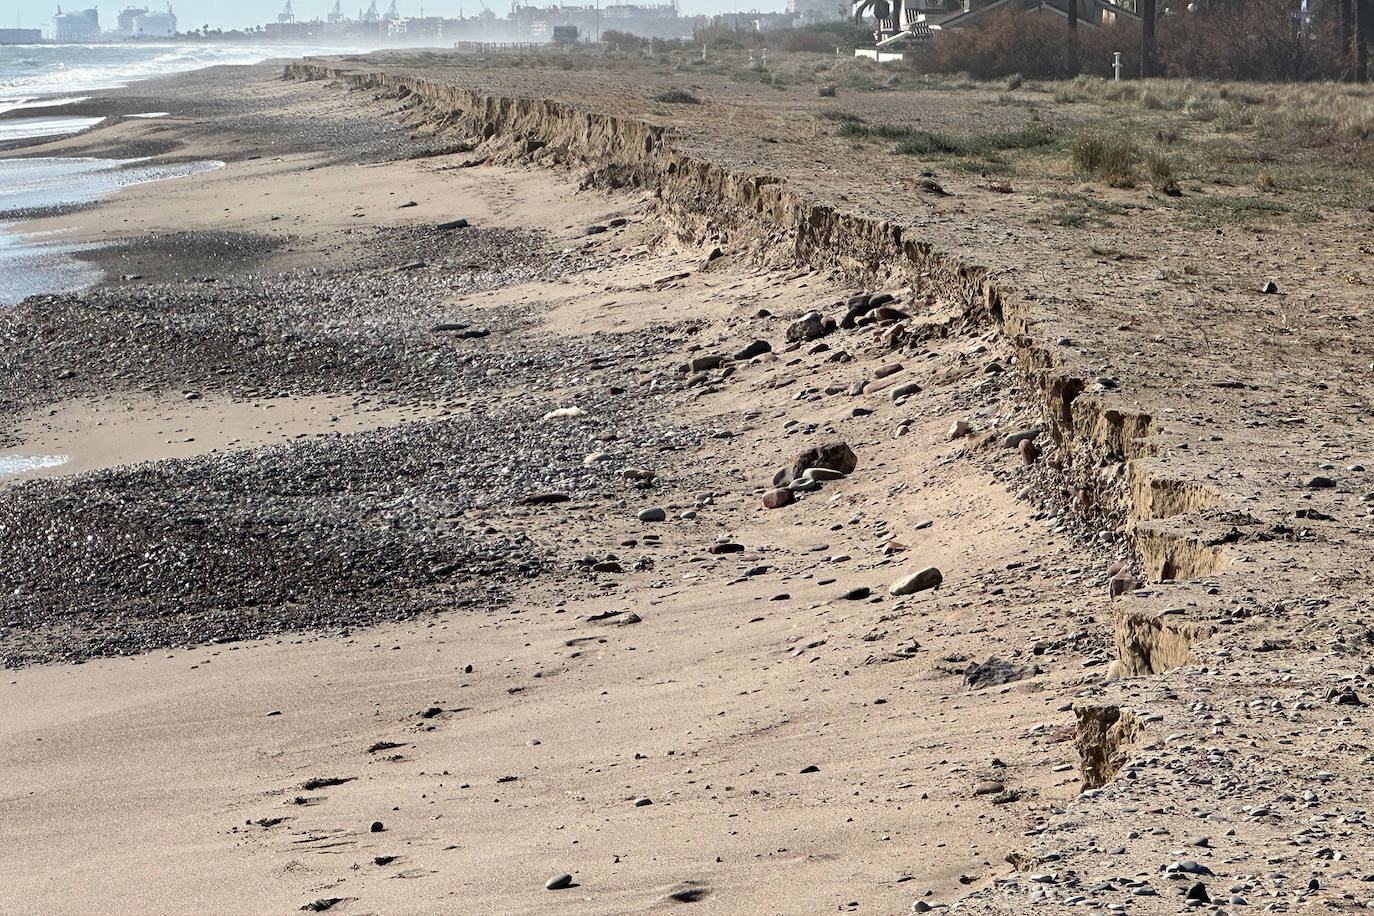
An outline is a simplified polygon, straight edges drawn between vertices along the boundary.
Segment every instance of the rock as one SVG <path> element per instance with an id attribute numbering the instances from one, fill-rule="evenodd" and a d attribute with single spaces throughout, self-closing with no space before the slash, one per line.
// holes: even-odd
<path id="1" fill-rule="evenodd" d="M 1305 481 L 1303 485 L 1305 489 L 1327 489 L 1336 487 L 1337 483 L 1334 479 L 1323 476 L 1313 476 Z"/>
<path id="2" fill-rule="evenodd" d="M 808 765 L 800 770 L 800 774 L 807 774 L 819 772 L 819 767 L 815 765 Z"/>
<path id="3" fill-rule="evenodd" d="M 886 555 L 890 556 L 898 553 L 903 552 L 907 549 L 906 545 L 894 540 L 889 540 L 883 545 L 882 552 Z"/>
<path id="4" fill-rule="evenodd" d="M 847 475 L 839 471 L 823 467 L 812 467 L 804 470 L 802 476 L 806 479 L 822 482 L 844 479 Z"/>
<path id="5" fill-rule="evenodd" d="M 468 228 L 470 224 L 468 220 L 464 218 L 460 218 L 439 224 L 436 228 L 441 231 L 449 231 L 459 229 Z"/>
<path id="6" fill-rule="evenodd" d="M 971 690 L 989 686 L 998 686 L 1040 674 L 1038 666 L 1020 666 L 991 655 L 984 663 L 971 663 L 964 673 L 964 682 Z"/>
<path id="7" fill-rule="evenodd" d="M 666 511 L 658 507 L 643 509 L 638 514 L 638 520 L 647 523 L 662 522 L 666 520 Z"/>
<path id="8" fill-rule="evenodd" d="M 545 421 L 574 418 L 584 416 L 585 411 L 577 407 L 567 407 L 556 409 L 548 412 L 541 419 Z"/>
<path id="9" fill-rule="evenodd" d="M 652 805 L 652 800 L 647 797 L 642 797 L 635 800 L 634 805 L 636 807 L 642 807 Z"/>
<path id="10" fill-rule="evenodd" d="M 785 336 L 789 342 L 802 342 L 818 339 L 827 333 L 824 317 L 818 312 L 812 312 L 788 326 Z"/>
<path id="11" fill-rule="evenodd" d="M 694 374 L 687 379 L 685 383 L 687 387 L 697 387 L 707 383 L 710 377 L 708 372 L 702 371 Z"/>
<path id="12" fill-rule="evenodd" d="M 587 226 L 585 231 L 586 235 L 595 235 L 604 233 L 609 231 L 609 227 L 601 224 L 593 224 L 588 226 Z"/>
<path id="13" fill-rule="evenodd" d="M 772 347 L 767 341 L 759 339 L 754 341 L 744 348 L 734 354 L 733 359 L 740 361 L 745 361 L 772 352 Z"/>
<path id="14" fill-rule="evenodd" d="M 606 626 L 628 626 L 641 622 L 642 618 L 633 611 L 608 611 L 603 613 L 592 615 L 587 618 L 588 622 Z"/>
<path id="15" fill-rule="evenodd" d="M 993 780 L 982 780 L 973 787 L 974 796 L 995 795 L 1002 793 L 1005 789 L 1003 783 Z"/>
<path id="16" fill-rule="evenodd" d="M 784 486 L 789 483 L 793 475 L 791 469 L 787 467 L 780 467 L 774 474 L 772 480 L 773 486 L 778 487 Z"/>
<path id="17" fill-rule="evenodd" d="M 666 900 L 676 903 L 687 903 L 699 901 L 710 894 L 710 886 L 702 882 L 687 880 L 674 885 L 669 889 L 665 896 Z"/>
<path id="18" fill-rule="evenodd" d="M 1040 435 L 1041 431 L 1038 427 L 1014 432 L 1006 436 L 1004 440 L 1004 447 L 1010 449 L 1017 449 L 1022 441 L 1033 441 Z"/>
<path id="19" fill-rule="evenodd" d="M 809 468 L 827 468 L 848 475 L 852 474 L 857 464 L 857 457 L 846 442 L 832 442 L 802 452 L 792 463 L 792 474 L 794 478 L 800 476 Z"/>
<path id="20" fill-rule="evenodd" d="M 688 373 L 695 373 L 712 370 L 720 368 L 721 364 L 723 363 L 724 357 L 716 354 L 693 357 L 688 364 Z"/>
<path id="21" fill-rule="evenodd" d="M 845 314 L 840 323 L 840 328 L 851 329 L 857 325 L 857 319 L 868 312 L 872 308 L 870 295 L 862 294 L 851 298 L 844 303 L 846 310 Z"/>
<path id="22" fill-rule="evenodd" d="M 968 421 L 960 419 L 955 421 L 951 426 L 947 434 L 947 438 L 952 441 L 969 435 L 973 431 L 973 427 Z"/>
<path id="23" fill-rule="evenodd" d="M 545 885 L 546 890 L 556 890 L 568 888 L 573 884 L 573 877 L 569 874 L 563 874 L 548 880 Z"/>
<path id="24" fill-rule="evenodd" d="M 876 322 L 890 322 L 902 320 L 909 318 L 909 314 L 899 309 L 889 306 L 884 306 L 873 309 L 868 316 Z"/>
<path id="25" fill-rule="evenodd" d="M 592 567 L 593 572 L 608 573 L 622 573 L 623 571 L 621 564 L 615 561 L 604 561 L 596 563 Z"/>
<path id="26" fill-rule="evenodd" d="M 881 379 L 890 376 L 900 371 L 904 368 L 900 362 L 879 367 L 878 369 L 874 370 L 873 374 L 876 379 Z"/>
<path id="27" fill-rule="evenodd" d="M 935 567 L 928 567 L 896 581 L 891 585 L 889 590 L 892 595 L 905 595 L 937 587 L 942 583 L 943 579 L 942 573 Z"/>
<path id="28" fill-rule="evenodd" d="M 568 493 L 554 492 L 545 492 L 524 496 L 517 500 L 517 505 L 542 505 L 566 502 L 571 498 Z"/>
<path id="29" fill-rule="evenodd" d="M 1278 285 L 1274 280 L 1270 279 L 1265 282 L 1261 288 L 1261 292 L 1264 294 L 1276 294 L 1278 291 Z"/>
<path id="30" fill-rule="evenodd" d="M 786 487 L 779 487 L 767 490 L 761 499 L 765 508 L 774 509 L 785 507 L 795 501 L 794 491 Z"/>
<path id="31" fill-rule="evenodd" d="M 814 492 L 821 489 L 821 484 L 819 481 L 805 477 L 796 477 L 789 482 L 788 488 L 795 492 Z"/>
<path id="32" fill-rule="evenodd" d="M 370 827 L 370 832 L 375 833 L 384 832 L 385 828 L 383 823 L 379 821 L 373 821 Z"/>
<path id="33" fill-rule="evenodd" d="M 1028 465 L 1033 464 L 1041 452 L 1033 440 L 1027 439 L 1022 439 L 1018 445 L 1018 450 L 1023 464 Z"/>
<path id="34" fill-rule="evenodd" d="M 918 383 L 914 382 L 909 382 L 894 387 L 891 392 L 890 399 L 894 402 L 919 393 L 922 389 Z"/>
<path id="35" fill-rule="evenodd" d="M 1136 590 L 1142 587 L 1142 583 L 1134 578 L 1122 576 L 1115 576 L 1108 581 L 1108 591 L 1109 597 L 1114 598 Z"/>
<path id="36" fill-rule="evenodd" d="M 745 550 L 744 546 L 738 543 L 720 542 L 711 545 L 708 549 L 709 554 L 719 555 L 742 552 Z"/>
<path id="37" fill-rule="evenodd" d="M 845 600 L 863 600 L 868 598 L 871 594 L 871 589 L 868 587 L 857 587 L 846 592 L 842 597 Z"/>
<path id="38" fill-rule="evenodd" d="M 1186 892 L 1185 899 L 1189 901 L 1198 901 L 1202 903 L 1210 903 L 1211 899 L 1208 894 L 1206 887 L 1202 882 L 1195 882 Z"/>

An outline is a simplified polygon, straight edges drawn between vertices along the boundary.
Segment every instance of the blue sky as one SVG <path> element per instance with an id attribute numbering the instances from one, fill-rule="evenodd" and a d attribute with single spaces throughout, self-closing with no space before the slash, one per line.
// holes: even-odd
<path id="1" fill-rule="evenodd" d="M 239 27 L 273 21 L 286 0 L 217 0 L 186 0 L 180 3 L 174 0 L 173 11 L 177 14 L 180 28 L 191 29 L 205 23 L 226 28 Z M 12 27 L 18 24 L 30 28 L 50 25 L 57 4 L 48 0 L 0 0 L 0 27 Z M 458 16 L 460 10 L 466 15 L 472 16 L 481 9 L 480 0 L 443 0 L 422 3 L 409 0 L 398 0 L 398 9 L 404 15 L 419 15 L 422 7 L 426 15 Z M 724 0 L 678 0 L 684 14 L 757 6 L 763 9 L 783 9 L 784 1 L 745 4 Z M 323 18 L 332 8 L 333 0 L 292 0 L 295 13 L 299 19 Z M 112 26 L 119 11 L 132 3 L 122 2 L 97 2 L 103 28 Z M 365 0 L 342 0 L 343 11 L 351 17 L 368 4 Z M 487 5 L 501 16 L 507 11 L 509 0 L 487 0 Z M 86 8 L 91 0 L 71 0 L 62 4 L 64 9 Z M 166 0 L 139 0 L 135 5 L 161 9 Z M 378 0 L 378 7 L 384 11 L 390 0 Z M 591 0 L 563 0 L 570 3 L 583 2 L 590 4 Z M 543 5 L 551 0 L 525 0 Z"/>

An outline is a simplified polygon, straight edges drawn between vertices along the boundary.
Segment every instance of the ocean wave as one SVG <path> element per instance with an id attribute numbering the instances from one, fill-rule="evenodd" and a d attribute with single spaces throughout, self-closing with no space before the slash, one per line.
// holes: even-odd
<path id="1" fill-rule="evenodd" d="M 50 96 L 123 87 L 135 81 L 180 73 L 212 66 L 254 64 L 273 57 L 295 57 L 313 54 L 356 52 L 358 48 L 326 48 L 317 46 L 267 45 L 191 45 L 138 43 L 126 45 L 64 45 L 44 46 L 41 50 L 27 47 L 23 56 L 9 56 L 0 46 L 0 107 Z"/>

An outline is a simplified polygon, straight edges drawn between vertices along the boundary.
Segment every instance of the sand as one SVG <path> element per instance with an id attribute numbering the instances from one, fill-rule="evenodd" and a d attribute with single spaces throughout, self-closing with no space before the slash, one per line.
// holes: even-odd
<path id="1" fill-rule="evenodd" d="M 523 426 L 507 448 L 575 429 L 588 463 L 622 447 L 657 473 L 655 486 L 568 484 L 565 502 L 464 507 L 463 520 L 527 539 L 541 569 L 464 608 L 436 596 L 425 613 L 370 627 L 338 627 L 9 671 L 3 689 L 1 909 L 54 912 L 626 912 L 683 906 L 721 913 L 909 912 L 914 901 L 998 914 L 1109 900 L 1138 913 L 1175 912 L 1197 873 L 1169 863 L 1202 861 L 1215 900 L 1228 889 L 1293 908 L 1361 901 L 1364 708 L 1337 701 L 1340 687 L 1366 693 L 1358 622 L 1363 573 L 1337 578 L 1368 535 L 1353 511 L 1363 428 L 1305 436 L 1297 422 L 1246 426 L 1227 357 L 1256 331 L 1241 320 L 1208 347 L 1178 330 L 1189 317 L 1157 308 L 1168 280 L 1121 262 L 1057 265 L 1043 247 L 1018 247 L 976 231 L 987 213 L 1015 209 L 1003 192 L 942 178 L 973 201 L 919 212 L 932 237 L 985 264 L 1004 247 L 1016 264 L 1003 323 L 975 321 L 949 293 L 962 275 L 942 261 L 924 279 L 929 297 L 835 256 L 787 261 L 790 228 L 765 239 L 738 213 L 709 201 L 692 234 L 649 189 L 584 189 L 599 163 L 531 161 L 525 137 L 494 137 L 480 166 L 471 151 L 364 164 L 299 149 L 234 151 L 243 133 L 174 115 L 155 124 L 117 125 L 119 146 L 151 142 L 138 131 L 186 131 L 180 154 L 226 160 L 224 170 L 174 187 L 138 187 L 78 216 L 85 239 L 110 241 L 126 231 L 276 234 L 275 247 L 222 265 L 226 274 L 311 272 L 324 258 L 393 278 L 404 262 L 355 226 L 420 229 L 459 215 L 507 228 L 537 229 L 596 268 L 468 288 L 452 253 L 453 294 L 412 317 L 529 310 L 536 318 L 470 345 L 490 354 L 623 343 L 616 360 L 598 355 L 470 396 L 496 417 L 585 403 L 587 414 Z M 84 470 L 440 419 L 444 403 L 352 406 L 358 397 L 178 401 L 165 390 L 158 397 L 57 403 L 21 419 L 19 452 L 74 454 L 44 485 Z M 271 81 L 245 87 L 290 117 L 331 122 L 345 109 L 438 143 L 431 112 L 332 84 Z M 841 298 L 889 287 L 927 334 L 893 348 L 884 325 L 846 329 L 788 349 L 787 327 L 813 307 L 839 319 Z M 731 133 L 714 107 L 676 139 L 737 165 L 747 141 L 788 121 L 787 107 L 820 104 L 750 87 L 738 110 L 760 114 Z M 760 503 L 775 471 L 811 445 L 843 439 L 859 457 L 854 473 L 775 511 Z M 592 76 L 510 70 L 502 79 L 512 95 L 543 79 L 549 94 L 622 112 L 638 103 Z M 1102 278 L 1132 279 L 1142 284 L 1107 324 L 1064 302 L 1070 292 L 1111 300 Z M 1100 413 L 1072 404 L 1081 442 L 1055 424 L 1072 406 L 1058 377 L 1105 383 Z M 775 352 L 698 378 L 682 365 L 762 338 Z M 185 261 L 155 262 L 133 247 L 121 256 L 150 282 L 187 282 Z M 1029 670 L 1007 685 L 970 687 L 964 673 L 993 656 Z M 943 571 L 941 588 L 895 597 L 888 586 L 928 565 Z M 1084 501 L 1113 487 L 1135 500 L 1131 517 L 1084 511 Z M 1116 436 L 1130 456 L 1102 453 L 1113 427 L 1149 414 L 1142 437 Z M 1103 709 L 1140 729 L 1104 737 L 1084 729 Z M 1005 447 L 1006 433 L 1039 427 L 1045 456 Z M 1340 486 L 1298 489 L 1317 451 Z M 697 438 L 644 434 L 659 419 L 690 427 Z M 1304 404 L 1334 426 L 1331 398 L 1303 392 Z M 1310 363 L 1337 378 L 1354 364 L 1330 353 Z M 795 149 L 746 153 L 794 169 Z M 1089 492 L 1073 449 L 1107 482 Z M 1272 243 L 1250 238 L 1228 256 L 1245 260 Z M 580 459 L 570 443 L 556 458 L 567 480 Z M 1294 508 L 1343 513 L 1330 529 Z M 613 409 L 600 393 L 614 386 L 633 403 Z M 950 439 L 953 420 L 968 419 L 976 435 Z M 910 380 L 923 389 L 894 402 L 893 387 Z M 1142 587 L 1109 597 L 1113 576 Z M 567 873 L 574 886 L 547 892 L 544 882 Z M 637 521 L 646 508 L 664 508 L 666 522 Z M 500 457 L 475 448 L 455 464 Z"/>

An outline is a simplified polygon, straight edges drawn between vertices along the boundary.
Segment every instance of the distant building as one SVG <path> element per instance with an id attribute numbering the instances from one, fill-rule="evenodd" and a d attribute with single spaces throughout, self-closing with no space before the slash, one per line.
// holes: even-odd
<path id="1" fill-rule="evenodd" d="M 10 29 L 0 29 L 0 45 L 29 44 L 35 44 L 42 41 L 41 29 L 8 28 Z"/>
<path id="2" fill-rule="evenodd" d="M 134 20 L 139 16 L 149 12 L 147 7 L 131 7 L 125 8 L 117 17 L 117 33 L 123 37 L 131 37 L 135 34 L 134 29 Z"/>
<path id="3" fill-rule="evenodd" d="M 1089 26 L 1109 25 L 1121 19 L 1138 20 L 1140 16 L 1136 8 L 1136 0 L 1025 0 L 1016 8 L 1048 16 L 1066 18 L 1070 2 L 1076 4 L 1078 23 Z M 927 13 L 930 22 L 940 24 L 943 30 L 953 30 L 976 27 L 986 21 L 989 14 L 1008 7 L 1008 0 L 917 0 L 918 8 Z"/>
<path id="4" fill-rule="evenodd" d="M 58 42 L 83 42 L 98 41 L 101 37 L 97 8 L 91 8 L 77 12 L 62 13 L 60 6 L 53 20 L 53 39 Z"/>
<path id="5" fill-rule="evenodd" d="M 177 17 L 169 11 L 167 12 L 146 12 L 135 17 L 133 24 L 135 37 L 175 37 L 177 30 Z"/>
<path id="6" fill-rule="evenodd" d="M 793 14 L 799 24 L 808 24 L 846 19 L 850 16 L 851 6 L 841 0 L 788 0 L 787 12 Z"/>
<path id="7" fill-rule="evenodd" d="M 313 37 L 311 24 L 304 22 L 270 22 L 265 24 L 264 29 L 266 36 L 271 39 L 278 40 L 305 41 Z"/>

